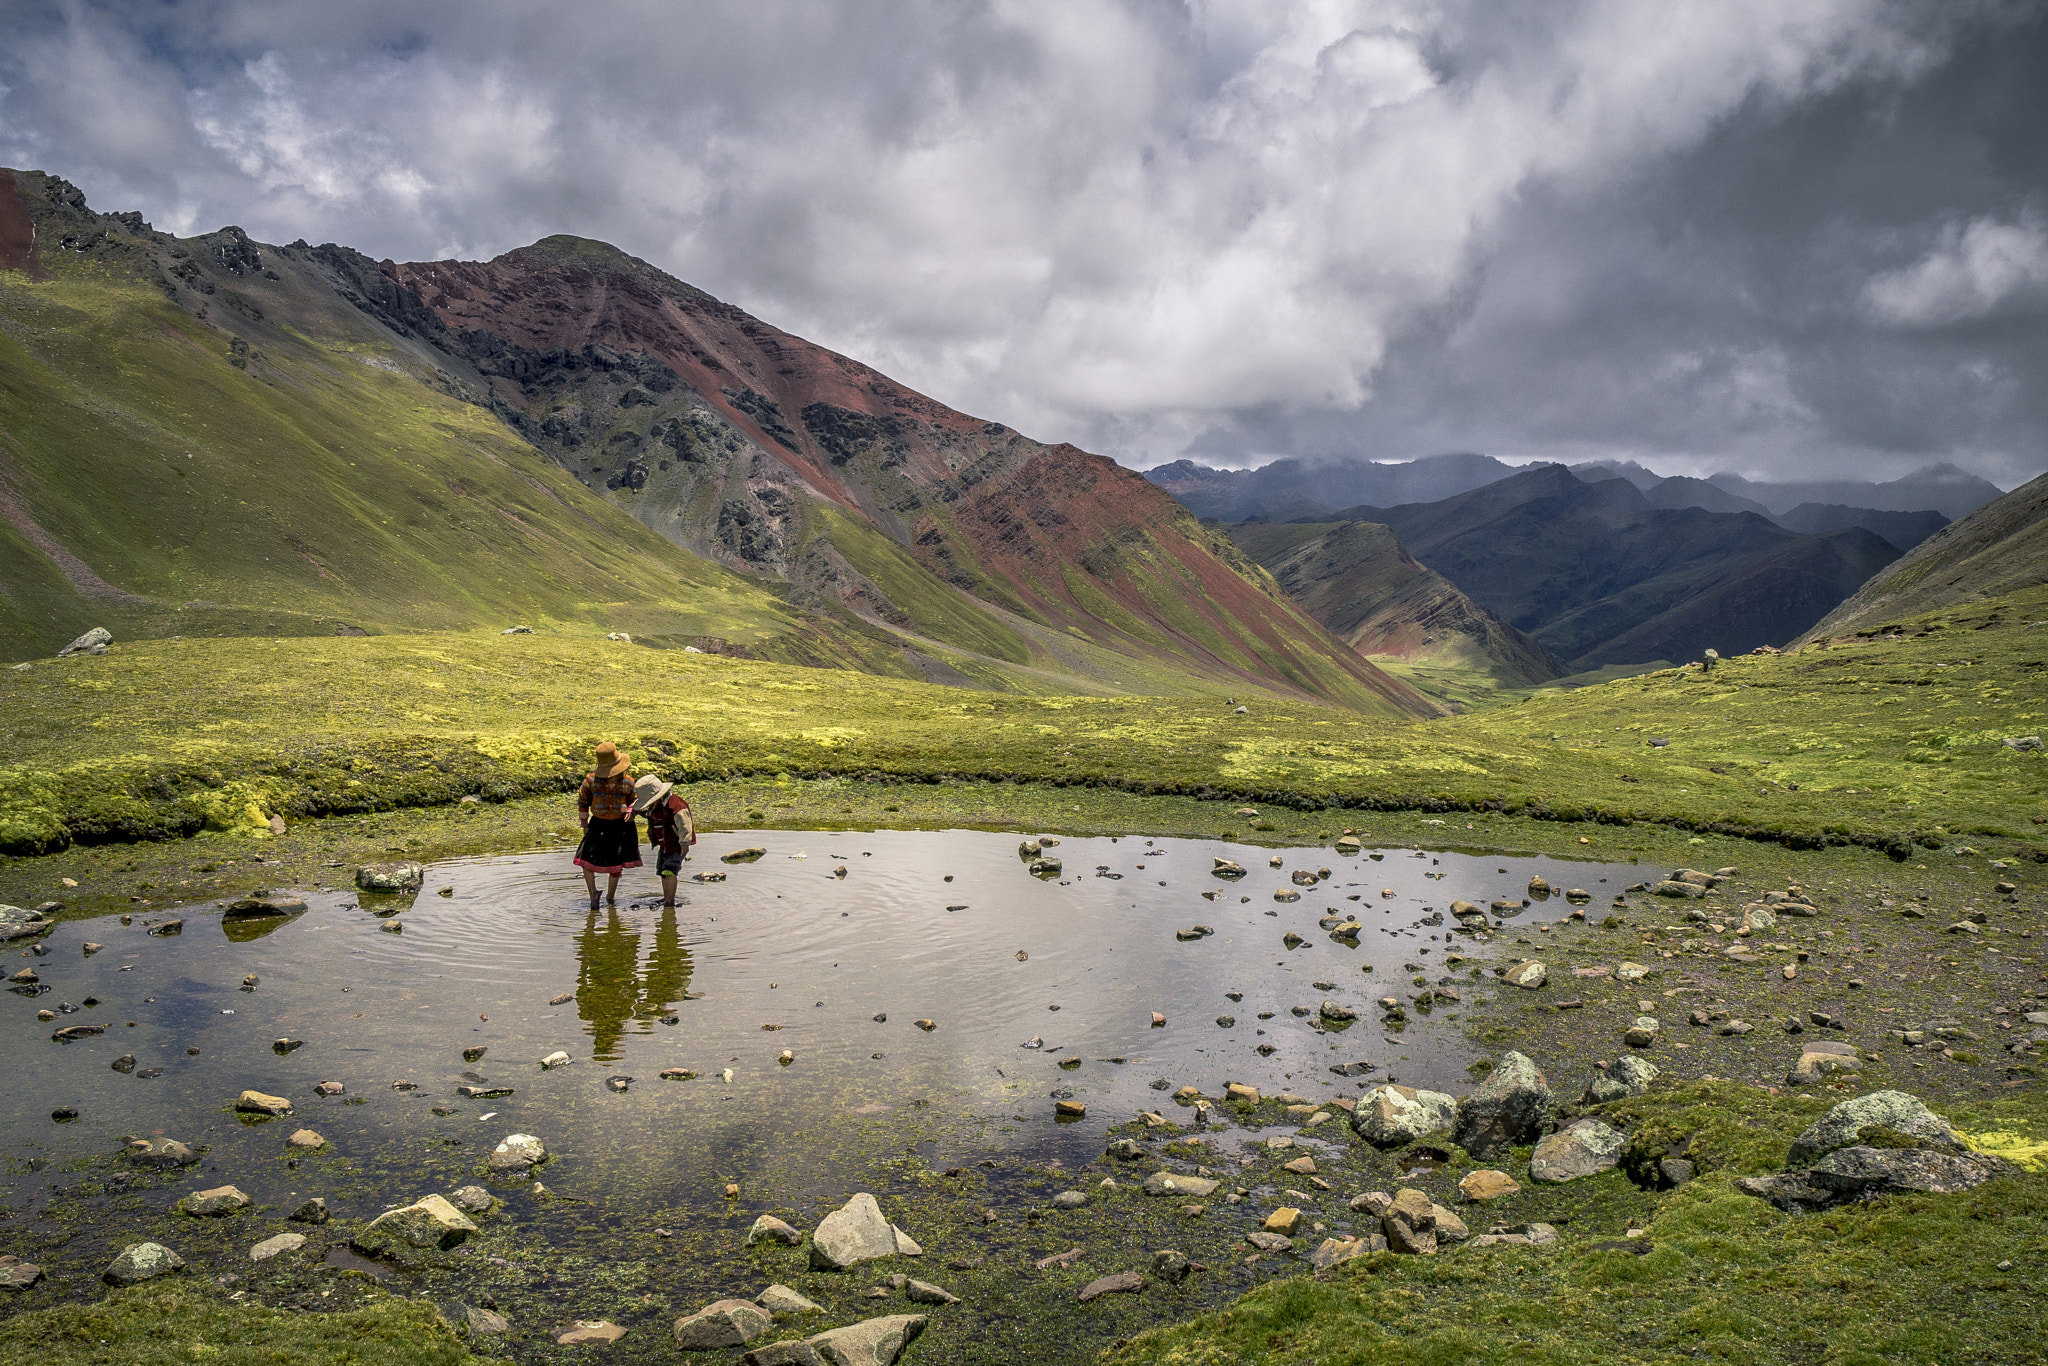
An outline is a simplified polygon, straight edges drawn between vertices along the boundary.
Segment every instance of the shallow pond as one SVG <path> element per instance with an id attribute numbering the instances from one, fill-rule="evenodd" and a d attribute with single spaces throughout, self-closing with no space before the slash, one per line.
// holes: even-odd
<path id="1" fill-rule="evenodd" d="M 999 1155 L 1013 1172 L 1082 1168 L 1102 1157 L 1106 1130 L 1170 1103 L 1184 1083 L 1213 1096 L 1230 1080 L 1323 1101 L 1389 1079 L 1464 1090 L 1474 1057 L 1445 1004 L 1387 1035 L 1374 1001 L 1414 995 L 1417 975 L 1468 993 L 1482 984 L 1442 965 L 1456 925 L 1425 922 L 1454 899 L 1520 901 L 1532 873 L 1606 897 L 1639 875 L 1631 866 L 1395 849 L 1345 856 L 1318 847 L 1280 850 L 1198 840 L 1071 839 L 1058 844 L 1059 877 L 1032 877 L 1014 836 L 984 832 L 744 832 L 706 835 L 688 869 L 725 881 L 682 884 L 680 906 L 664 910 L 651 869 L 629 873 L 617 907 L 591 912 L 565 849 L 435 864 L 416 899 L 314 890 L 301 916 L 226 925 L 206 907 L 62 924 L 32 964 L 42 983 L 9 1000 L 17 1046 L 0 1112 L 9 1179 L 1 1214 L 19 1218 L 131 1135 L 168 1135 L 209 1149 L 179 1184 L 233 1182 L 268 1210 L 252 1242 L 307 1195 L 324 1194 L 344 1221 L 471 1179 L 491 1146 L 512 1131 L 541 1135 L 555 1156 L 540 1173 L 552 1195 L 505 1183 L 503 1217 L 538 1244 L 597 1259 L 636 1237 L 740 1229 L 766 1209 L 805 1224 L 852 1192 L 903 1180 L 892 1164 L 942 1170 Z M 244 1087 L 291 1098 L 292 1118 L 251 1124 L 228 1110 Z M 318 1130 L 328 1148 L 293 1161 L 283 1139 L 300 1126 Z M 106 1034 L 66 1044 L 44 1041 L 55 1027 L 105 1023 Z M 1559 897 L 1526 909 L 1519 924 L 1561 919 L 1572 909 Z M 1211 1139 L 1208 1160 L 1227 1160 L 1249 1131 L 1234 1128 Z M 1363 922 L 1356 940 L 1333 937 L 1318 923 L 1335 914 Z M 119 1217 L 97 1216 L 87 1242 L 126 1239 Z M 759 861 L 724 865 L 718 858 L 747 844 L 766 847 Z M 1056 1122 L 1055 1098 L 1084 1102 L 1084 1120 Z M 1348 1027 L 1321 1019 L 1324 1000 L 1356 1011 Z M 1218 856 L 1245 866 L 1241 880 L 1211 875 Z M 510 1094 L 467 1100 L 460 1086 L 510 1087 Z M 149 933 L 172 914 L 186 921 L 175 937 Z M 538 1060 L 559 1049 L 574 1061 L 545 1071 Z M 1297 887 L 1290 875 L 1326 868 L 1331 875 Z M 82 1007 L 38 1026 L 35 1010 Z M 690 1294 L 654 1279 L 643 1295 Z M 316 1098 L 323 1081 L 341 1081 L 343 1096 Z"/>

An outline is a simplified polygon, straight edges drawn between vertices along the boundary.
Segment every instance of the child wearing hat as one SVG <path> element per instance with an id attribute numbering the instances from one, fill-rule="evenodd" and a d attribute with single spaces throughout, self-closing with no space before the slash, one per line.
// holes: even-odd
<path id="1" fill-rule="evenodd" d="M 650 773 L 641 776 L 635 785 L 634 811 L 648 820 L 648 841 L 657 850 L 657 870 L 662 882 L 665 907 L 674 907 L 678 875 L 691 845 L 696 842 L 693 816 L 687 801 L 673 791 L 673 785 Z"/>
<path id="2" fill-rule="evenodd" d="M 582 870 L 592 911 L 600 905 L 595 879 L 598 872 L 608 875 L 606 901 L 615 905 L 618 882 L 625 869 L 641 866 L 633 808 L 636 793 L 628 757 L 607 740 L 596 747 L 594 768 L 584 779 L 578 792 L 578 816 L 584 832 L 573 862 Z"/>

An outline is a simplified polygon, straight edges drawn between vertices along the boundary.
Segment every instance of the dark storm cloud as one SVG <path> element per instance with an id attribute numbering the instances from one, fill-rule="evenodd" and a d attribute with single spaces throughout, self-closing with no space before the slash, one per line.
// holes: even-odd
<path id="1" fill-rule="evenodd" d="M 70 176 L 102 207 L 140 207 L 161 226 L 192 232 L 235 221 L 265 240 L 335 239 L 392 257 L 487 256 L 555 231 L 600 236 L 796 331 L 864 358 L 961 408 L 1146 463 L 1190 450 L 1227 464 L 1295 451 L 1396 459 L 1461 446 L 1517 457 L 1625 456 L 1671 470 L 1891 472 L 1949 458 L 2008 483 L 2048 465 L 2042 322 L 2048 321 L 2048 27 L 2039 6 L 1863 0 L 1583 0 L 1532 8 L 1447 0 L 1358 0 L 927 4 L 412 3 L 99 5 L 71 0 L 0 19 L 0 159 Z"/>

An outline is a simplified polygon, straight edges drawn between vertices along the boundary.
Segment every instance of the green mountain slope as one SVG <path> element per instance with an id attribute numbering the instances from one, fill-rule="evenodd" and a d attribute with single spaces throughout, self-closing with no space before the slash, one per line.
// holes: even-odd
<path id="1" fill-rule="evenodd" d="M 1467 597 L 1456 586 L 1409 555 L 1389 528 L 1371 522 L 1277 523 L 1241 523 L 1227 528 L 1234 542 L 1269 571 L 1294 600 L 1353 648 L 1445 701 L 1471 701 L 1456 690 L 1523 688 L 1559 677 L 1565 666 L 1544 646 Z"/>
<path id="2" fill-rule="evenodd" d="M 1022 692 L 1279 693 L 1396 714 L 1430 711 L 1423 697 L 1342 647 L 1249 562 L 1140 477 L 1104 459 L 969 418 L 759 321 L 603 244 L 557 237 L 489 263 L 379 264 L 343 247 L 257 244 L 235 227 L 187 240 L 155 232 L 135 214 L 95 214 L 68 183 L 39 173 L 0 173 L 0 648 L 17 658 L 45 654 L 94 624 L 127 636 L 496 628 L 626 633 L 648 643 Z"/>
<path id="3" fill-rule="evenodd" d="M 1875 630 L 1884 623 L 2022 591 L 2048 583 L 2048 474 L 2035 479 L 1936 532 L 1867 583 L 1807 632 L 1801 642 Z"/>

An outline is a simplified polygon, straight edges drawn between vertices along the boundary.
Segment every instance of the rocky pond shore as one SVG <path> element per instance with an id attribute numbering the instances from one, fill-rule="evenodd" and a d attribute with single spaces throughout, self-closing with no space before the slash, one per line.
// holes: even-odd
<path id="1" fill-rule="evenodd" d="M 1436 966 L 1356 988 L 1350 1036 L 1380 1039 L 1372 1073 L 1286 1089 L 1248 1084 L 1228 1062 L 1121 1115 L 1083 1109 L 1097 1146 L 1080 1156 L 1052 1098 L 1037 1100 L 1047 1139 L 998 1134 L 1008 1114 L 937 1092 L 878 1106 L 854 1085 L 813 1115 L 770 1115 L 725 1139 L 750 1160 L 705 1163 L 698 1204 L 662 1202 L 551 1150 L 547 1132 L 507 1131 L 453 1148 L 401 1128 L 363 1150 L 337 1154 L 316 1107 L 371 1102 L 367 1095 L 222 1094 L 212 1103 L 244 1134 L 276 1134 L 264 1172 L 221 1169 L 222 1149 L 162 1124 L 55 1177 L 27 1151 L 8 1157 L 9 1196 L 0 1212 L 1 1344 L 106 1295 L 188 1295 L 203 1286 L 205 1303 L 335 1316 L 426 1300 L 435 1326 L 481 1357 L 542 1360 L 587 1343 L 618 1360 L 673 1360 L 679 1350 L 767 1362 L 833 1361 L 1159 1359 L 1296 1282 L 1360 1302 L 1469 1259 L 1507 1259 L 1483 1278 L 1509 1281 L 1619 1255 L 1646 1270 L 1683 1242 L 1659 1223 L 1737 1199 L 1743 1221 L 1867 1217 L 1995 1198 L 2016 1214 L 2009 1248 L 1969 1273 L 1997 1305 L 1957 1319 L 1999 1361 L 2000 1325 L 2039 1295 L 2033 1218 L 2045 1135 L 2038 1056 L 2048 1034 L 2048 979 L 2031 942 L 2044 928 L 2035 871 L 1958 848 L 1921 867 L 1857 850 L 1798 853 L 1730 841 L 1599 830 L 1600 858 L 1637 861 L 1638 880 L 1594 897 L 1548 884 L 1484 903 L 1447 886 Z M 1401 1048 L 1428 1030 L 1450 1030 L 1480 1056 L 1464 1086 L 1391 1078 Z M 17 979 L 76 911 L 56 895 L 10 920 Z M 1572 828 L 1498 819 L 1460 835 L 1466 848 L 1578 847 Z M 259 891 L 253 885 L 143 918 L 201 924 Z M 1365 850 L 1445 838 L 1419 820 L 1372 830 Z M 1259 1023 L 1311 1032 L 1346 1024 L 1313 1009 Z M 303 1198 L 286 1203 L 245 1193 L 286 1175 Z M 1556 899 L 1562 918 L 1527 924 L 1528 907 Z M 1323 830 L 1322 860 L 1356 857 Z M 1120 829 L 1145 828 L 1140 804 L 1118 811 Z M 105 853 L 74 851 L 78 872 Z M 72 875 L 42 859 L 42 878 Z"/>

